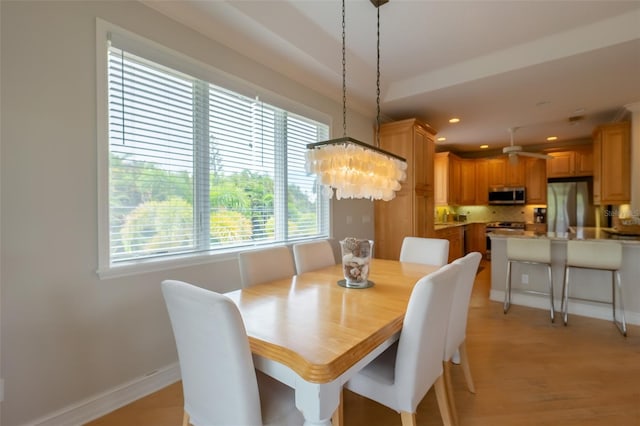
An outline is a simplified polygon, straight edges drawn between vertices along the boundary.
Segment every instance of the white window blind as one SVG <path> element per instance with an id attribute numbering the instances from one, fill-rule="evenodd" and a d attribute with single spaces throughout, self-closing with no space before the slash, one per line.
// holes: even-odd
<path id="1" fill-rule="evenodd" d="M 108 53 L 109 211 L 109 248 L 110 264 L 239 248 L 250 245 L 280 243 L 307 238 L 328 237 L 329 201 L 321 197 L 314 176 L 305 174 L 304 153 L 306 144 L 328 138 L 328 126 L 247 96 L 241 95 L 146 59 L 111 44 Z"/>

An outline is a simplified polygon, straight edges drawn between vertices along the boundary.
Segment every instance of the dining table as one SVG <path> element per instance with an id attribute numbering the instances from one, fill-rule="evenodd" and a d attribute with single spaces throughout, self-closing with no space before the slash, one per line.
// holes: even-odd
<path id="1" fill-rule="evenodd" d="M 372 259 L 368 278 L 373 285 L 368 288 L 348 288 L 337 284 L 344 276 L 341 264 L 225 293 L 238 307 L 244 322 L 256 368 L 293 388 L 295 392 L 295 404 L 305 417 L 304 426 L 330 425 L 332 416 L 339 404 L 343 384 L 395 342 L 399 337 L 412 289 L 419 279 L 437 270 L 438 266 L 379 259 Z"/>

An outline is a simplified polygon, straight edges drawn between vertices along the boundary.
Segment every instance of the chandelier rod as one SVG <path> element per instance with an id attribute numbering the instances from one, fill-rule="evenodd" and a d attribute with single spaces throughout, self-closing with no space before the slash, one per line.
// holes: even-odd
<path id="1" fill-rule="evenodd" d="M 347 112 L 346 101 L 346 35 L 345 12 L 345 0 L 342 0 L 342 75 L 343 107 L 343 137 L 347 137 L 347 117 L 346 110 Z"/>
<path id="2" fill-rule="evenodd" d="M 377 87 L 376 96 L 377 113 L 376 120 L 376 146 L 379 147 L 380 145 L 380 9 L 381 8 L 377 7 L 377 72 L 376 89 Z"/>

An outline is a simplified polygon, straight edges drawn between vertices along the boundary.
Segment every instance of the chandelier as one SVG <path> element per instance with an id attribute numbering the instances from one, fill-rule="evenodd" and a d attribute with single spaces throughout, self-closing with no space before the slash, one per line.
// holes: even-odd
<path id="1" fill-rule="evenodd" d="M 406 179 L 407 164 L 405 159 L 379 148 L 380 108 L 380 16 L 379 7 L 389 0 L 370 0 L 377 9 L 377 95 L 376 99 L 377 109 L 376 125 L 375 129 L 376 145 L 367 144 L 347 136 L 346 115 L 346 65 L 345 20 L 345 0 L 342 0 L 342 70 L 343 110 L 343 137 L 326 141 L 308 144 L 306 154 L 306 163 L 307 171 L 317 175 L 319 182 L 322 186 L 324 195 L 330 198 L 334 192 L 337 199 L 350 198 L 378 200 L 388 201 L 394 199 L 396 193 L 401 187 L 400 183 Z"/>

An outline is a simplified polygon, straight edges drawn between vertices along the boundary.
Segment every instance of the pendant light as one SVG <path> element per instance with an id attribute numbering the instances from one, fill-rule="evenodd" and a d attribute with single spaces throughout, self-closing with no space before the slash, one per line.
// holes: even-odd
<path id="1" fill-rule="evenodd" d="M 377 93 L 376 101 L 377 109 L 375 132 L 375 146 L 357 140 L 347 136 L 346 113 L 346 69 L 345 0 L 342 0 L 342 59 L 343 121 L 343 137 L 326 141 L 307 144 L 306 163 L 307 171 L 317 175 L 320 183 L 323 187 L 323 194 L 330 198 L 334 192 L 337 199 L 349 198 L 379 200 L 389 201 L 395 197 L 395 193 L 401 188 L 400 182 L 406 179 L 407 164 L 405 159 L 379 148 L 380 108 L 380 16 L 379 7 L 389 0 L 370 0 L 377 9 Z"/>

